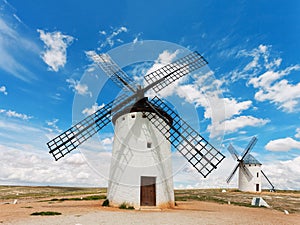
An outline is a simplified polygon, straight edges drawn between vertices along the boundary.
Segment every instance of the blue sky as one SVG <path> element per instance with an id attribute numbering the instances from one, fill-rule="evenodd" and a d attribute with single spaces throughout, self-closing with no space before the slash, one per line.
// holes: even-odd
<path id="1" fill-rule="evenodd" d="M 209 61 L 209 66 L 200 74 L 192 74 L 193 79 L 177 83 L 161 94 L 162 97 L 175 98 L 196 110 L 201 134 L 212 141 L 227 157 L 217 170 L 205 180 L 186 165 L 175 169 L 175 187 L 227 187 L 226 178 L 234 167 L 234 163 L 226 149 L 230 142 L 241 152 L 254 135 L 259 139 L 252 152 L 258 160 L 262 162 L 264 170 L 276 187 L 284 189 L 299 189 L 300 185 L 300 103 L 300 64 L 299 59 L 300 41 L 300 3 L 296 1 L 250 1 L 187 1 L 183 4 L 179 1 L 42 1 L 37 3 L 33 1 L 0 0 L 0 178 L 0 184 L 28 184 L 94 186 L 106 186 L 113 133 L 113 127 L 109 126 L 78 151 L 58 162 L 54 161 L 48 153 L 46 142 L 71 126 L 75 119 L 83 118 L 90 110 L 110 101 L 120 90 L 112 83 L 107 81 L 95 66 L 87 53 L 93 51 L 99 53 L 112 52 L 125 44 L 142 44 L 152 40 L 169 42 L 190 50 L 200 52 Z M 135 71 L 134 67 L 124 68 L 131 76 L 143 76 L 134 72 L 157 68 L 175 57 L 179 57 L 174 50 L 164 49 L 150 65 L 141 64 Z M 74 115 L 74 106 L 80 98 L 84 98 L 84 108 L 79 111 L 79 115 Z M 183 164 L 182 159 L 174 152 L 174 164 Z M 97 80 L 94 86 L 84 82 L 89 76 Z M 103 88 L 99 96 L 95 94 L 97 81 Z M 181 116 L 188 121 L 193 121 L 188 113 Z M 236 187 L 236 179 L 228 187 Z"/>

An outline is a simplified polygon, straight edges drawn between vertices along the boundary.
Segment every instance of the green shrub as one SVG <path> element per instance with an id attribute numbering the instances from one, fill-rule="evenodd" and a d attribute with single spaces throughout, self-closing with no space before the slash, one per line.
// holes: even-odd
<path id="1" fill-rule="evenodd" d="M 119 209 L 127 209 L 131 210 L 136 209 L 134 207 L 129 205 L 125 202 L 123 202 L 120 206 L 119 204 Z"/>
<path id="2" fill-rule="evenodd" d="M 102 204 L 102 206 L 109 206 L 109 200 L 107 198 Z"/>
<path id="3" fill-rule="evenodd" d="M 37 215 L 46 216 L 58 215 L 61 215 L 61 213 L 57 212 L 47 211 L 44 211 L 40 212 L 36 212 L 29 214 L 35 216 Z"/>
<path id="4" fill-rule="evenodd" d="M 120 205 L 119 204 L 119 209 L 126 209 L 127 207 L 126 203 L 125 202 L 123 203 Z"/>

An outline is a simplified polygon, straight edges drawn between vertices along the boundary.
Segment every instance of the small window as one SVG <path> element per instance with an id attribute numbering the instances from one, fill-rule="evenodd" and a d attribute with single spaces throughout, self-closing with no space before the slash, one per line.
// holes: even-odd
<path id="1" fill-rule="evenodd" d="M 132 113 L 131 118 L 135 118 L 135 114 L 133 114 Z"/>
<path id="2" fill-rule="evenodd" d="M 142 115 L 142 118 L 146 118 L 146 114 L 144 112 Z"/>
<path id="3" fill-rule="evenodd" d="M 152 143 L 151 142 L 147 142 L 147 148 L 151 148 L 152 147 Z"/>
<path id="4" fill-rule="evenodd" d="M 125 118 L 125 117 L 123 117 L 122 119 L 124 122 Z"/>
<path id="5" fill-rule="evenodd" d="M 257 177 L 259 177 L 259 172 L 257 172 Z"/>

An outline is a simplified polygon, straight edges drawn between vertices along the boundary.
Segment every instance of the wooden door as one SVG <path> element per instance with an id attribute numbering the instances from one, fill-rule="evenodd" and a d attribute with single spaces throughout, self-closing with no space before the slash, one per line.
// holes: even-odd
<path id="1" fill-rule="evenodd" d="M 143 206 L 156 206 L 156 177 L 148 177 L 142 176 L 141 178 L 140 197 L 140 205 Z"/>

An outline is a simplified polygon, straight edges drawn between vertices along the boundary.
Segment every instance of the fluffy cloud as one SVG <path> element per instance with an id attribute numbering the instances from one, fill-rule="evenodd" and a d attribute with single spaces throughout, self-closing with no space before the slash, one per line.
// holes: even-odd
<path id="1" fill-rule="evenodd" d="M 69 83 L 69 87 L 76 93 L 80 95 L 89 95 L 91 98 L 92 94 L 88 89 L 88 86 L 86 84 L 82 84 L 78 81 L 71 78 L 69 79 L 67 79 L 66 82 Z"/>
<path id="2" fill-rule="evenodd" d="M 166 50 L 159 54 L 158 58 L 154 63 L 152 67 L 147 71 L 147 74 L 151 73 L 170 63 L 175 59 L 179 52 L 179 50 L 173 51 L 175 52 L 170 52 Z"/>
<path id="3" fill-rule="evenodd" d="M 237 57 L 239 58 L 244 57 L 248 58 L 252 58 L 252 61 L 251 61 L 245 66 L 240 70 L 235 70 L 233 74 L 237 75 L 232 77 L 233 80 L 248 77 L 246 76 L 251 76 L 250 74 L 256 75 L 258 73 L 263 69 L 272 70 L 279 67 L 281 65 L 282 59 L 280 58 L 271 58 L 270 55 L 270 50 L 271 46 L 263 45 L 262 44 L 250 51 L 244 50 L 242 50 L 237 53 Z"/>
<path id="4" fill-rule="evenodd" d="M 44 42 L 45 46 L 45 50 L 42 54 L 42 58 L 47 65 L 48 65 L 50 70 L 52 70 L 56 72 L 66 64 L 67 58 L 67 51 L 66 53 L 67 48 L 72 42 L 75 39 L 71 36 L 62 34 L 62 33 L 58 31 L 54 32 L 46 32 L 42 30 L 38 29 L 37 31 L 38 31 L 40 35 L 40 39 Z"/>
<path id="5" fill-rule="evenodd" d="M 9 94 L 8 93 L 5 86 L 1 86 L 0 89 L 0 93 L 3 93 L 5 95 Z"/>
<path id="6" fill-rule="evenodd" d="M 0 120 L 0 136 L 7 141 L 0 144 L 0 184 L 31 185 L 47 185 L 92 186 L 107 186 L 107 179 L 111 155 L 108 149 L 111 151 L 111 140 L 104 138 L 102 142 L 96 137 L 91 138 L 81 145 L 79 149 L 71 153 L 59 161 L 55 161 L 47 152 L 46 145 L 49 137 L 53 138 L 52 132 L 50 136 L 49 130 L 39 127 L 34 127 L 26 121 L 18 120 Z M 56 119 L 48 123 L 49 125 L 56 124 Z"/>
<path id="7" fill-rule="evenodd" d="M 269 141 L 265 147 L 265 149 L 269 150 L 270 151 L 288 151 L 294 149 L 300 149 L 300 141 L 297 141 L 292 138 L 288 137 L 286 138 L 278 139 Z"/>
<path id="8" fill-rule="evenodd" d="M 112 146 L 113 140 L 115 138 L 111 137 L 110 138 L 106 138 L 102 140 L 101 139 L 101 143 L 105 146 L 110 145 L 108 146 Z"/>
<path id="9" fill-rule="evenodd" d="M 211 136 L 214 137 L 224 133 L 222 132 L 228 133 L 232 133 L 237 131 L 242 128 L 249 126 L 253 127 L 257 127 L 262 126 L 270 122 L 268 119 L 264 119 L 256 118 L 252 116 L 240 116 L 235 118 L 234 118 L 223 121 L 218 124 L 213 124 L 208 126 L 208 130 L 211 132 Z"/>
<path id="10" fill-rule="evenodd" d="M 208 126 L 208 130 L 211 138 L 219 137 L 225 132 L 229 133 L 234 132 L 246 126 L 262 126 L 270 121 L 267 119 L 262 119 L 251 116 L 236 117 L 252 107 L 252 100 L 239 101 L 231 97 L 223 97 L 222 93 L 228 91 L 223 87 L 227 80 L 223 79 L 217 79 L 212 71 L 210 70 L 203 73 L 198 73 L 193 75 L 193 81 L 188 84 L 184 84 L 185 80 L 183 79 L 178 80 L 159 92 L 159 96 L 166 97 L 175 94 L 182 98 L 187 102 L 193 104 L 197 107 L 204 107 L 204 118 L 211 120 L 211 125 Z M 180 51 L 171 52 L 165 51 L 159 55 L 159 56 L 152 67 L 146 73 L 150 73 L 173 61 Z M 150 92 L 150 96 L 154 95 L 156 94 Z M 263 45 L 261 50 L 264 51 Z"/>
<path id="11" fill-rule="evenodd" d="M 88 116 L 94 113 L 98 110 L 104 107 L 104 104 L 101 104 L 100 106 L 96 103 L 93 104 L 91 108 L 86 108 L 81 112 L 85 115 Z"/>
<path id="12" fill-rule="evenodd" d="M 0 145 L 0 168 L 3 172 L 0 176 L 0 184 L 10 184 L 41 185 L 41 184 L 80 186 L 106 186 L 107 184 L 106 180 L 101 178 L 95 173 L 94 173 L 86 162 L 82 154 L 78 153 L 72 154 L 63 160 L 56 162 L 48 155 L 24 151 L 20 148 L 10 147 L 4 145 Z M 27 166 L 29 162 L 31 166 Z"/>
<path id="13" fill-rule="evenodd" d="M 211 173 L 207 178 L 203 178 L 178 152 L 174 152 L 172 156 L 173 167 L 174 175 L 174 184 L 175 188 L 185 189 L 188 188 L 237 188 L 238 184 L 238 179 L 237 172 L 229 184 L 226 183 L 226 179 L 229 175 L 236 163 L 230 156 L 229 154 L 226 154 L 226 157 L 218 167 L 218 168 Z M 289 190 L 293 190 L 297 189 L 300 185 L 300 158 L 299 156 L 292 159 L 283 161 L 273 159 L 271 162 L 262 162 L 262 169 L 275 187 L 275 189 Z M 262 180 L 262 186 L 265 190 L 271 188 L 269 184 L 264 177 Z"/>
<path id="14" fill-rule="evenodd" d="M 282 161 L 272 161 L 271 163 L 265 164 L 263 166 L 263 170 L 267 175 L 275 187 L 275 189 L 290 190 L 292 190 L 299 189 L 300 183 L 300 156 L 290 160 Z"/>
<path id="15" fill-rule="evenodd" d="M 33 117 L 25 114 L 19 113 L 15 111 L 10 110 L 0 109 L 0 113 L 5 115 L 9 117 L 16 118 L 24 120 L 28 120 L 32 118 Z"/>
<path id="16" fill-rule="evenodd" d="M 291 84 L 288 80 L 284 79 L 279 80 L 283 76 L 289 75 L 292 71 L 296 70 L 300 70 L 300 65 L 295 65 L 297 66 L 292 66 L 285 69 L 281 71 L 273 72 L 275 71 L 268 71 L 261 75 L 257 77 L 252 78 L 249 80 L 249 84 L 252 84 L 255 88 L 259 88 L 255 95 L 255 99 L 259 101 L 269 101 L 275 104 L 280 108 L 288 112 L 293 112 L 299 103 L 300 97 L 300 83 L 295 84 Z"/>
<path id="17" fill-rule="evenodd" d="M 176 88 L 176 93 L 182 98 L 186 101 L 196 105 L 204 108 L 204 118 L 211 119 L 211 125 L 208 126 L 208 130 L 211 138 L 219 137 L 225 133 L 230 133 L 235 132 L 240 129 L 247 126 L 251 126 L 255 127 L 264 125 L 270 121 L 267 119 L 262 119 L 251 116 L 243 116 L 237 117 L 252 106 L 252 101 L 248 100 L 244 101 L 238 101 L 233 98 L 222 97 L 222 91 L 227 91 L 221 88 L 224 82 L 225 81 L 219 80 L 214 77 L 212 72 L 208 72 L 208 73 L 199 77 L 194 83 L 185 85 L 183 84 Z"/>
<path id="18" fill-rule="evenodd" d="M 271 46 L 259 45 L 258 47 L 250 51 L 243 50 L 238 52 L 237 57 L 242 58 L 240 57 L 252 58 L 252 60 L 246 65 L 243 68 L 235 70 L 230 73 L 230 78 L 233 82 L 239 79 L 248 79 L 248 85 L 252 85 L 257 90 L 254 96 L 256 100 L 261 101 L 269 101 L 277 106 L 284 111 L 289 112 L 294 112 L 299 105 L 300 101 L 300 83 L 292 82 L 288 80 L 288 76 L 294 72 L 300 70 L 300 64 L 289 66 L 283 69 L 280 69 L 282 59 L 271 56 Z"/>

